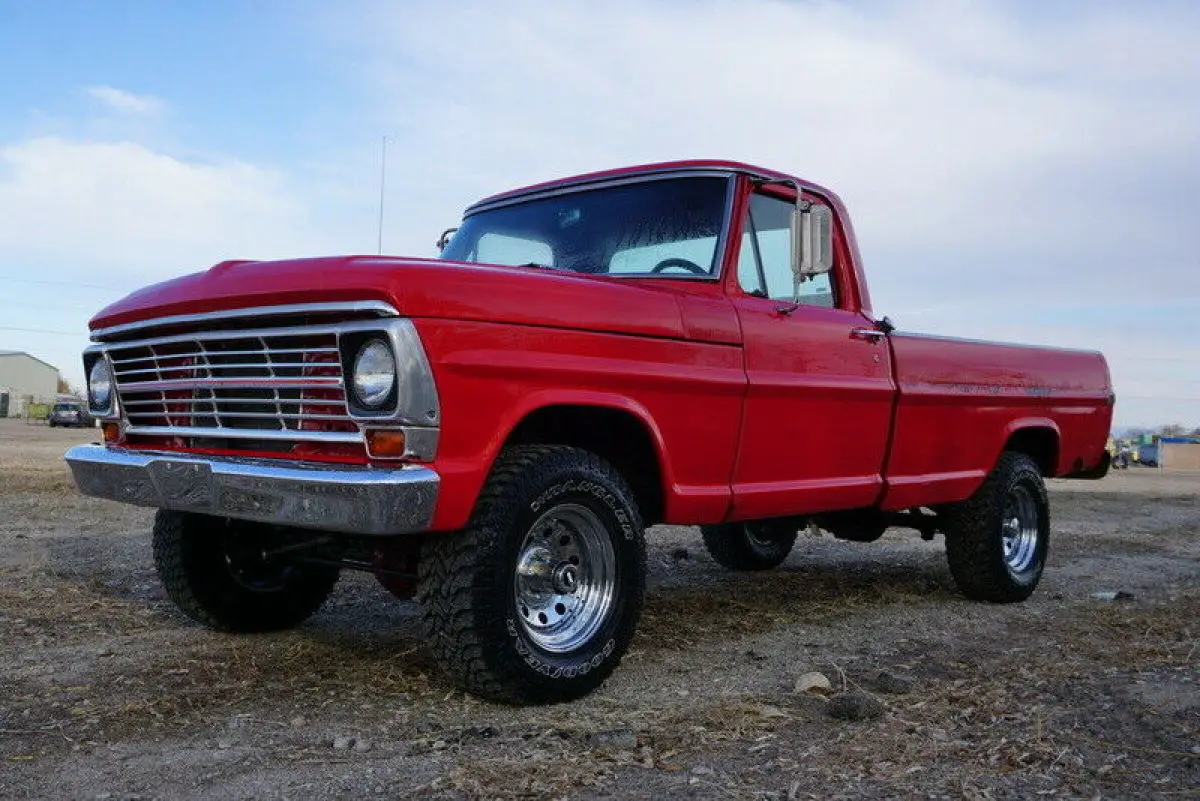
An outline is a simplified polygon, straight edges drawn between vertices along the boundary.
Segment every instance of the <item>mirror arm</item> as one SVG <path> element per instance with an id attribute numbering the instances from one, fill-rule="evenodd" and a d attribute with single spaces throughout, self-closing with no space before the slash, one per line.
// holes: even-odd
<path id="1" fill-rule="evenodd" d="M 767 186 L 773 186 L 790 187 L 795 191 L 797 200 L 796 204 L 801 211 L 807 211 L 811 206 L 813 202 L 803 199 L 803 189 L 799 182 L 793 179 L 771 178 L 758 177 L 751 179 L 751 184 L 754 189 L 758 189 Z"/>
<path id="2" fill-rule="evenodd" d="M 456 227 L 445 229 L 436 243 L 436 247 L 438 248 L 439 252 L 444 250 L 449 243 L 450 237 L 459 229 Z"/>

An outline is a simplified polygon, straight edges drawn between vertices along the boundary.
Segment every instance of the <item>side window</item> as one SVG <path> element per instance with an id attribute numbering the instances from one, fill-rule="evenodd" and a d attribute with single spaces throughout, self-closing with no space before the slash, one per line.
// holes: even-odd
<path id="1" fill-rule="evenodd" d="M 741 288 L 747 293 L 763 297 L 767 296 L 766 290 L 755 253 L 756 242 L 751 227 L 747 221 L 740 246 L 738 265 L 738 277 Z"/>
<path id="2" fill-rule="evenodd" d="M 756 193 L 751 199 L 739 254 L 738 275 L 741 288 L 747 293 L 782 301 L 796 300 L 802 304 L 829 307 L 836 306 L 836 296 L 832 273 L 821 275 L 800 284 L 798 297 L 790 262 L 790 219 L 792 204 L 786 201 Z"/>
<path id="3" fill-rule="evenodd" d="M 548 244 L 539 240 L 510 236 L 490 232 L 482 235 L 476 245 L 475 260 L 481 263 L 515 266 L 533 263 L 553 267 L 553 254 Z"/>

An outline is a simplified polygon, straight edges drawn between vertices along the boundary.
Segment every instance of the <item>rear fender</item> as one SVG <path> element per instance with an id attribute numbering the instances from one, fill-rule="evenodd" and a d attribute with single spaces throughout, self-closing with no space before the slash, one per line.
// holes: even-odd
<path id="1" fill-rule="evenodd" d="M 1058 426 L 1053 420 L 1043 417 L 1030 417 L 1013 420 L 1005 428 L 1003 442 L 995 454 L 988 470 L 996 464 L 1004 451 L 1015 450 L 1025 453 L 1035 460 L 1044 476 L 1051 477 L 1061 474 L 1061 432 Z"/>

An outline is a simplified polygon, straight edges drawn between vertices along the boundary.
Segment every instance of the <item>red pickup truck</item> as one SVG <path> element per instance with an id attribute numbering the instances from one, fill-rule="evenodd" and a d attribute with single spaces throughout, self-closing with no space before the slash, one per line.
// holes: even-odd
<path id="1" fill-rule="evenodd" d="M 655 524 L 697 524 L 712 557 L 735 571 L 774 568 L 788 555 L 800 529 L 813 523 L 841 538 L 871 542 L 893 525 L 944 535 L 950 571 L 966 597 L 995 602 L 1023 601 L 1034 589 L 1045 565 L 1050 527 L 1044 477 L 1102 477 L 1114 397 L 1102 355 L 901 333 L 874 315 L 847 209 L 830 190 L 778 172 L 729 161 L 688 161 L 593 173 L 499 194 L 476 203 L 443 239 L 440 259 L 351 256 L 264 262 L 228 262 L 136 292 L 96 315 L 84 361 L 91 410 L 102 422 L 104 444 L 72 448 L 65 457 L 86 494 L 159 508 L 152 537 L 156 567 L 171 598 L 189 617 L 219 630 L 247 632 L 293 627 L 320 608 L 344 568 L 370 570 L 390 589 L 422 603 L 424 628 L 438 662 L 459 686 L 487 698 L 515 703 L 563 701 L 591 692 L 615 668 L 632 638 L 644 597 L 644 529 Z"/>

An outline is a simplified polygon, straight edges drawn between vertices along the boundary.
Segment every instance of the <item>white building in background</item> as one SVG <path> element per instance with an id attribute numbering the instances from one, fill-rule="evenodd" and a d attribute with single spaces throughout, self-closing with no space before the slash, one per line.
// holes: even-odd
<path id="1" fill-rule="evenodd" d="M 60 375 L 57 368 L 22 351 L 0 350 L 0 417 L 20 417 L 27 403 L 54 403 L 57 397 Z"/>

